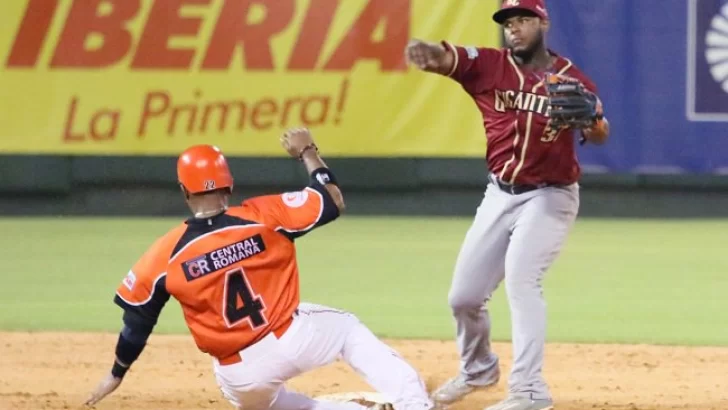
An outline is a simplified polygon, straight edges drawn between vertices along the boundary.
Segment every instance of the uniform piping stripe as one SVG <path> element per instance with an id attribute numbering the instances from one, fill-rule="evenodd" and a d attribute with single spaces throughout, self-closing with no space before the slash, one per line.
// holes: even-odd
<path id="1" fill-rule="evenodd" d="M 527 151 L 528 143 L 530 139 L 531 129 L 533 117 L 533 112 L 529 111 L 527 118 L 526 132 L 521 153 L 519 162 L 514 171 L 510 179 L 510 184 L 513 184 L 518 174 L 521 170 L 524 164 Z M 571 61 L 567 59 L 567 64 L 560 70 L 559 70 L 558 74 L 562 74 L 568 70 L 572 65 Z M 531 92 L 534 93 L 542 86 L 545 84 L 543 80 L 538 83 L 532 88 Z M 514 152 L 514 159 L 515 157 L 515 150 Z"/>
<path id="2" fill-rule="evenodd" d="M 265 226 L 261 224 L 250 224 L 248 225 L 240 225 L 230 226 L 215 230 L 199 236 L 189 242 L 183 247 L 175 254 L 169 259 L 170 263 L 173 260 L 188 247 L 197 241 L 202 239 L 210 235 L 224 231 L 228 230 L 237 229 L 244 229 Z"/>
<path id="3" fill-rule="evenodd" d="M 455 72 L 458 66 L 459 62 L 459 56 L 457 50 L 453 45 L 448 42 L 444 42 L 452 51 L 454 55 L 454 61 L 453 66 L 451 70 L 446 76 L 451 77 Z"/>
<path id="4" fill-rule="evenodd" d="M 500 179 L 504 179 L 504 176 L 506 171 L 510 165 L 515 159 L 515 148 L 517 145 L 520 139 L 520 133 L 517 120 L 515 120 L 514 123 L 514 127 L 516 134 L 516 136 L 514 140 L 514 152 L 511 159 L 508 160 L 504 166 L 501 172 Z"/>
<path id="5" fill-rule="evenodd" d="M 529 140 L 531 129 L 533 113 L 529 112 L 527 117 L 526 132 L 523 145 L 521 152 L 520 159 L 518 164 L 514 170 L 510 179 L 510 184 L 513 184 L 525 161 L 525 156 Z M 533 90 L 533 93 L 538 88 L 538 84 Z M 514 153 L 515 156 L 515 150 Z"/>
<path id="6" fill-rule="evenodd" d="M 520 138 L 518 118 L 514 122 L 514 126 L 516 130 L 516 137 L 514 141 L 513 148 L 513 154 L 511 158 L 507 161 L 502 170 L 500 176 L 501 180 L 505 178 L 505 174 L 509 166 L 515 161 L 516 157 L 516 148 Z M 525 85 L 524 77 L 512 56 L 509 51 L 508 60 L 509 62 L 514 69 L 519 79 L 519 91 L 522 92 Z"/>
<path id="7" fill-rule="evenodd" d="M 147 303 L 153 298 L 157 283 L 163 278 L 167 276 L 167 272 L 162 272 L 154 281 L 149 297 L 145 300 L 137 303 L 131 302 L 126 299 L 118 292 L 116 292 L 116 295 L 127 304 L 131 306 L 141 306 Z"/>
<path id="8" fill-rule="evenodd" d="M 515 70 L 516 73 L 519 78 L 519 90 L 522 91 L 525 85 L 525 80 L 523 75 L 520 69 L 516 63 L 509 51 L 508 60 Z"/>

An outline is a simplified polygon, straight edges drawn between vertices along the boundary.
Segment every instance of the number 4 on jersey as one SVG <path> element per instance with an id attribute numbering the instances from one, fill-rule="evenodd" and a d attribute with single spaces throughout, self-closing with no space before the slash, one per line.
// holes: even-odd
<path id="1" fill-rule="evenodd" d="M 232 327 L 237 325 L 246 319 L 254 330 L 269 323 L 263 314 L 266 308 L 262 298 L 254 293 L 242 269 L 238 269 L 227 272 L 225 281 L 223 313 L 227 326 Z"/>

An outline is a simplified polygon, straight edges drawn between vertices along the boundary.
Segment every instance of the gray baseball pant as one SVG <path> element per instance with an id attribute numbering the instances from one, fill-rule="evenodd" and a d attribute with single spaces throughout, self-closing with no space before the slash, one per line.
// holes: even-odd
<path id="1" fill-rule="evenodd" d="M 505 192 L 491 181 L 463 242 L 456 264 L 448 300 L 457 324 L 457 344 L 461 359 L 461 372 L 471 385 L 483 384 L 496 370 L 499 358 L 491 351 L 490 338 L 491 326 L 487 303 L 498 286 L 504 280 L 511 313 L 513 364 L 508 382 L 510 395 L 528 396 L 534 399 L 551 399 L 550 392 L 542 374 L 546 331 L 546 307 L 541 283 L 547 271 L 559 254 L 578 213 L 579 203 L 579 188 L 577 184 L 561 187 L 545 187 L 517 195 Z"/>

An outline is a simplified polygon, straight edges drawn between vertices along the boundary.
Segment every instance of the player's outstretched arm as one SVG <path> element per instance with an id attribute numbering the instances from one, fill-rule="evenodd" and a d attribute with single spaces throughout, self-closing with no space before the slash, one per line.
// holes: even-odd
<path id="1" fill-rule="evenodd" d="M 424 71 L 437 73 L 443 75 L 447 75 L 452 72 L 455 61 L 455 54 L 448 48 L 440 43 L 432 43 L 423 41 L 416 39 L 412 39 L 405 48 L 405 57 L 408 64 L 412 65 Z"/>
<path id="2" fill-rule="evenodd" d="M 124 315 L 124 326 L 120 333 L 115 350 L 116 356 L 111 370 L 99 383 L 85 403 L 86 406 L 93 406 L 118 388 L 131 365 L 141 354 L 152 331 L 154 326 L 150 320 L 128 310 Z"/>
<path id="3" fill-rule="evenodd" d="M 317 147 L 309 130 L 305 128 L 295 128 L 285 132 L 280 138 L 281 144 L 292 157 L 298 159 L 304 163 L 307 173 L 311 175 L 316 174 L 316 178 L 320 184 L 324 186 L 333 200 L 340 213 L 344 211 L 345 207 L 343 196 L 338 186 L 331 180 L 332 174 L 324 171 L 328 171 L 328 167 L 319 155 Z"/>

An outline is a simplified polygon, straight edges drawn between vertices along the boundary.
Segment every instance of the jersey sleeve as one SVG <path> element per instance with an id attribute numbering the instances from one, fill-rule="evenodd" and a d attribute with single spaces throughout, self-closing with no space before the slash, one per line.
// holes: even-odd
<path id="1" fill-rule="evenodd" d="M 495 84 L 495 78 L 497 70 L 497 64 L 501 56 L 501 51 L 491 48 L 468 46 L 459 46 L 443 41 L 443 44 L 453 52 L 455 56 L 454 66 L 448 76 L 459 83 L 469 94 L 477 94 L 485 92 L 493 88 Z"/>
<path id="2" fill-rule="evenodd" d="M 269 195 L 252 198 L 244 202 L 243 206 L 247 208 L 253 208 L 261 221 L 266 225 L 292 239 L 299 237 L 338 218 L 339 210 L 325 187 L 319 184 L 314 184 L 300 191 L 288 192 L 278 195 Z"/>
<path id="3" fill-rule="evenodd" d="M 118 287 L 113 301 L 128 313 L 134 313 L 142 318 L 151 325 L 155 325 L 162 309 L 171 296 L 166 289 L 166 270 L 170 254 L 164 245 L 164 237 L 158 241 L 136 262 Z"/>

